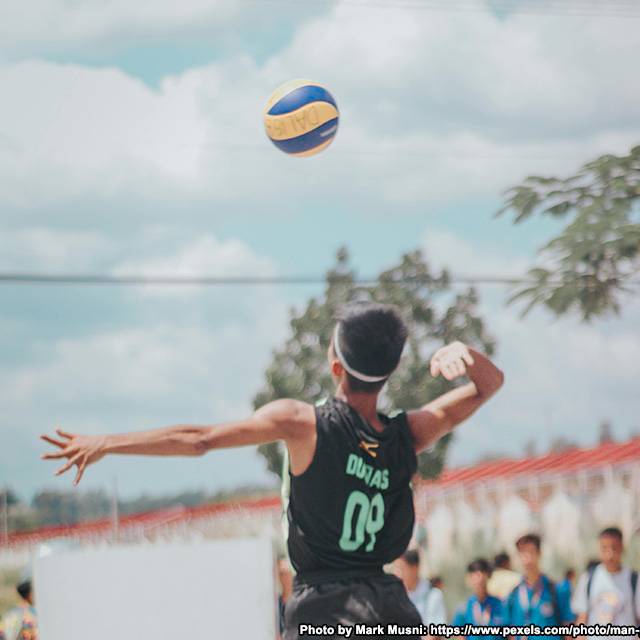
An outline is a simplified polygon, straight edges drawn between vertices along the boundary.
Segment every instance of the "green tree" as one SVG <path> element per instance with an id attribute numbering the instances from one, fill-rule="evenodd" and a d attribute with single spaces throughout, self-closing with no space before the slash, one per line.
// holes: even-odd
<path id="1" fill-rule="evenodd" d="M 46 490 L 37 493 L 33 498 L 31 507 L 37 512 L 39 526 L 40 525 L 74 524 L 80 521 L 104 517 L 111 513 L 111 499 L 103 490 L 97 490 L 81 493 Z"/>
<path id="2" fill-rule="evenodd" d="M 398 265 L 379 274 L 374 283 L 360 283 L 350 265 L 347 249 L 338 251 L 336 265 L 326 274 L 326 285 L 323 298 L 311 298 L 301 312 L 291 311 L 291 334 L 283 346 L 274 352 L 272 362 L 267 368 L 264 386 L 255 397 L 253 405 L 257 408 L 272 400 L 286 397 L 312 402 L 331 394 L 334 389 L 327 362 L 327 352 L 337 312 L 342 305 L 355 301 L 372 301 L 395 304 L 399 307 L 409 328 L 409 337 L 401 363 L 381 396 L 384 410 L 416 408 L 455 386 L 440 377 L 434 378 L 429 375 L 429 357 L 438 347 L 455 340 L 460 340 L 493 354 L 494 342 L 487 332 L 478 311 L 478 296 L 472 288 L 457 294 L 451 290 L 448 272 L 433 273 L 419 250 L 405 255 Z M 450 437 L 444 437 L 431 451 L 423 453 L 419 459 L 419 472 L 424 477 L 436 477 L 441 471 Z M 258 447 L 272 472 L 280 474 L 282 469 L 282 448 L 277 443 Z"/>
<path id="3" fill-rule="evenodd" d="M 11 507 L 20 503 L 20 499 L 12 489 L 7 487 L 8 488 L 0 488 L 0 504 L 4 504 L 5 499 L 8 507 Z"/>
<path id="4" fill-rule="evenodd" d="M 564 179 L 533 176 L 507 191 L 504 205 L 497 215 L 510 211 L 514 213 L 514 222 L 519 223 L 536 214 L 570 220 L 562 232 L 539 250 L 545 265 L 533 268 L 528 272 L 532 282 L 515 291 L 509 302 L 528 301 L 522 315 L 538 305 L 543 305 L 559 316 L 576 309 L 585 321 L 611 312 L 619 313 L 623 296 L 639 290 L 631 278 L 638 274 L 640 266 L 640 210 L 637 203 L 640 198 L 640 146 L 636 146 L 626 156 L 604 155 L 582 166 L 576 174 Z"/>

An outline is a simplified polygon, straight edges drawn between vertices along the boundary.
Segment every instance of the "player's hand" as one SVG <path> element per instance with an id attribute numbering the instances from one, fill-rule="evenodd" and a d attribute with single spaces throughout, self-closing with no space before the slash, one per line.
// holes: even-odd
<path id="1" fill-rule="evenodd" d="M 77 469 L 74 485 L 79 483 L 87 466 L 100 460 L 105 454 L 104 446 L 105 436 L 85 436 L 68 433 L 58 428 L 56 431 L 58 438 L 42 435 L 41 439 L 60 449 L 52 453 L 43 454 L 41 458 L 46 460 L 67 459 L 64 465 L 55 472 L 56 476 L 63 474 L 75 465 Z"/>
<path id="2" fill-rule="evenodd" d="M 466 345 L 460 342 L 456 341 L 439 349 L 434 355 L 430 362 L 430 369 L 431 375 L 435 377 L 440 374 L 446 379 L 450 381 L 465 375 L 467 366 L 473 365 L 474 361 Z"/>

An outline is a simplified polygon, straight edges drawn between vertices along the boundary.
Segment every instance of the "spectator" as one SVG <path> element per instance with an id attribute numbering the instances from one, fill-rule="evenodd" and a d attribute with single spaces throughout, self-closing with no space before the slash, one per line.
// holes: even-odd
<path id="1" fill-rule="evenodd" d="M 607 624 L 636 626 L 640 625 L 640 591 L 637 587 L 638 573 L 622 564 L 621 559 L 624 548 L 622 531 L 615 527 L 603 529 L 599 536 L 600 563 L 588 568 L 587 572 L 580 577 L 572 602 L 573 610 L 577 613 L 577 623 L 598 624 Z M 602 640 L 608 636 L 597 636 Z"/>
<path id="2" fill-rule="evenodd" d="M 8 612 L 4 619 L 4 638 L 7 640 L 37 640 L 38 636 L 37 620 L 33 596 L 31 576 L 23 576 L 16 588 L 20 599 L 20 604 L 16 607 Z"/>
<path id="3" fill-rule="evenodd" d="M 420 558 L 417 550 L 407 550 L 394 564 L 394 573 L 402 580 L 409 597 L 417 609 L 424 624 L 446 624 L 447 618 L 443 594 L 440 589 L 432 586 L 428 580 L 421 579 L 419 575 L 420 563 Z"/>
<path id="4" fill-rule="evenodd" d="M 600 560 L 596 558 L 592 558 L 587 562 L 586 569 L 587 572 L 591 572 L 599 563 L 600 565 Z"/>
<path id="5" fill-rule="evenodd" d="M 438 575 L 439 576 L 434 576 L 430 579 L 430 583 L 432 587 L 439 589 L 442 591 L 444 586 L 442 577 Z"/>
<path id="6" fill-rule="evenodd" d="M 452 621 L 452 626 L 462 626 L 469 624 L 476 626 L 496 626 L 504 624 L 502 600 L 488 594 L 487 586 L 491 572 L 491 568 L 487 560 L 480 558 L 470 563 L 467 568 L 467 583 L 473 593 L 465 605 L 459 608 Z M 502 636 L 496 635 L 479 636 L 470 634 L 469 639 L 478 640 L 485 638 L 492 640 L 499 640 Z"/>
<path id="7" fill-rule="evenodd" d="M 519 574 L 511 569 L 511 560 L 507 553 L 501 552 L 495 556 L 492 574 L 487 586 L 489 594 L 503 600 L 505 600 L 513 590 L 520 582 L 520 578 Z"/>
<path id="8" fill-rule="evenodd" d="M 518 539 L 516 545 L 524 572 L 524 576 L 508 597 L 506 605 L 506 620 L 510 625 L 519 626 L 533 624 L 542 628 L 572 623 L 573 619 L 568 600 L 560 596 L 553 581 L 541 572 L 540 566 L 541 548 L 541 538 L 535 534 L 527 534 Z M 559 636 L 544 636 L 548 638 L 559 638 Z"/>

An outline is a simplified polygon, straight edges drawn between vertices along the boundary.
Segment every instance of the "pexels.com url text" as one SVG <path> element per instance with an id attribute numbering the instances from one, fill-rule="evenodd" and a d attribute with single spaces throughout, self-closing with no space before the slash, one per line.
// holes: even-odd
<path id="1" fill-rule="evenodd" d="M 324 625 L 300 624 L 298 629 L 300 637 L 331 636 L 346 638 L 354 638 L 366 636 L 424 636 L 428 635 L 449 638 L 461 636 L 498 636 L 504 638 L 512 636 L 569 636 L 575 638 L 583 636 L 605 636 L 636 637 L 640 635 L 640 629 L 633 626 L 624 626 L 610 624 L 602 625 L 567 625 L 542 627 L 531 624 L 523 626 L 476 626 L 469 624 L 462 626 L 455 626 L 444 624 L 436 624 L 409 626 L 389 623 L 373 625 L 362 624 L 350 625 Z"/>

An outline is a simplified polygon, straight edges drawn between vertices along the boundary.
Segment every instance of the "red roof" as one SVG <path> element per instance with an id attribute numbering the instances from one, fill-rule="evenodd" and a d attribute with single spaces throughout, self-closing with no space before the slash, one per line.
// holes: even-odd
<path id="1" fill-rule="evenodd" d="M 640 436 L 623 443 L 607 443 L 591 448 L 574 448 L 531 458 L 507 458 L 454 469 L 445 469 L 439 480 L 424 484 L 428 486 L 444 487 L 500 478 L 510 478 L 535 474 L 563 473 L 594 469 L 636 461 L 640 461 Z M 237 512 L 254 512 L 280 509 L 280 497 L 270 496 L 262 499 L 226 503 L 208 504 L 190 508 L 179 505 L 173 508 L 124 516 L 119 519 L 119 530 L 123 532 L 137 528 L 147 531 L 172 523 L 190 521 Z M 9 534 L 9 545 L 36 544 L 48 539 L 66 537 L 105 537 L 111 532 L 112 524 L 110 517 L 97 520 L 73 525 L 45 527 L 35 530 Z"/>
<path id="2" fill-rule="evenodd" d="M 640 436 L 623 443 L 607 443 L 591 448 L 573 448 L 536 457 L 515 459 L 507 458 L 454 469 L 445 469 L 439 479 L 429 484 L 441 487 L 478 482 L 484 480 L 502 478 L 512 478 L 516 476 L 574 472 L 581 470 L 591 470 L 611 465 L 616 465 L 640 460 Z"/>
<path id="3" fill-rule="evenodd" d="M 250 511 L 251 512 L 279 508 L 280 504 L 280 497 L 270 497 L 239 502 L 207 504 L 194 507 L 185 507 L 181 505 L 172 508 L 139 513 L 120 517 L 118 523 L 119 531 L 123 533 L 128 530 L 141 529 L 149 531 L 158 527 L 178 522 L 193 521 L 218 515 Z M 113 524 L 111 518 L 103 518 L 92 521 L 86 521 L 71 525 L 61 525 L 44 527 L 29 531 L 10 533 L 8 542 L 10 546 L 37 544 L 46 540 L 57 538 L 79 538 L 104 537 L 112 531 Z"/>

